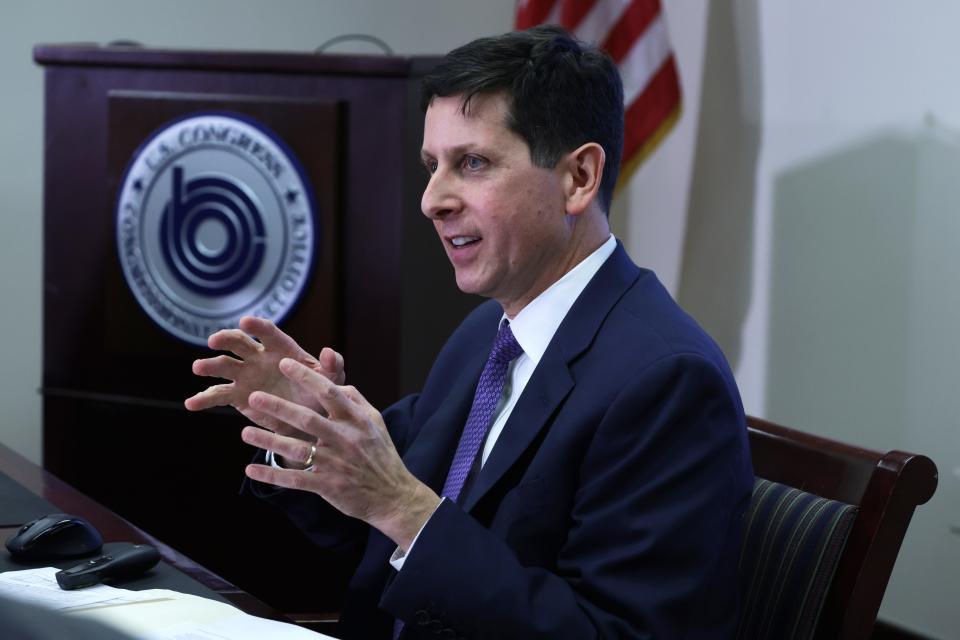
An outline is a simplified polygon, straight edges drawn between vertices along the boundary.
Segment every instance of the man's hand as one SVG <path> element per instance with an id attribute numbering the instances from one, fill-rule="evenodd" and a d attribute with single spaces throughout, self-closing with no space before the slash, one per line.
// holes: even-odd
<path id="1" fill-rule="evenodd" d="M 287 379 L 326 410 L 325 416 L 304 406 L 273 394 L 256 391 L 249 396 L 249 404 L 255 411 L 314 436 L 316 444 L 250 427 L 243 429 L 242 439 L 249 444 L 276 452 L 287 459 L 304 462 L 311 458 L 312 447 L 316 447 L 312 466 L 305 470 L 278 469 L 263 465 L 249 465 L 245 472 L 251 479 L 282 487 L 310 491 L 318 494 L 345 514 L 363 520 L 381 531 L 406 551 L 419 531 L 439 504 L 440 498 L 406 469 L 389 436 L 379 411 L 369 404 L 354 387 L 340 387 L 313 368 L 292 359 L 283 359 L 278 367 Z"/>
<path id="2" fill-rule="evenodd" d="M 345 376 L 342 356 L 327 347 L 315 358 L 302 349 L 293 339 L 280 330 L 270 320 L 247 316 L 239 320 L 239 330 L 222 330 L 210 336 L 208 344 L 212 349 L 232 352 L 237 358 L 224 355 L 194 361 L 192 370 L 196 375 L 226 379 L 229 383 L 214 385 L 186 400 L 185 405 L 188 410 L 198 411 L 218 406 L 232 406 L 253 422 L 277 433 L 303 439 L 314 439 L 311 435 L 305 434 L 250 406 L 248 399 L 253 391 L 262 391 L 311 408 L 316 411 L 322 411 L 322 405 L 281 373 L 278 366 L 282 358 L 290 358 L 338 384 L 343 384 Z M 255 341 L 251 336 L 259 338 L 260 342 Z"/>

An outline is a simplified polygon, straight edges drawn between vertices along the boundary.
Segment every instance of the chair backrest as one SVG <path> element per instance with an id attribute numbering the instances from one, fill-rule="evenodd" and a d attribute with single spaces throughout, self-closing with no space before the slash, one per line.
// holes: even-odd
<path id="1" fill-rule="evenodd" d="M 858 511 L 857 507 L 841 502 L 827 499 L 773 481 L 756 478 L 752 499 L 745 516 L 744 536 L 739 568 L 742 601 L 736 640 L 812 640 L 828 590 Z"/>
<path id="2" fill-rule="evenodd" d="M 931 499 L 937 484 L 937 468 L 930 458 L 900 451 L 879 453 L 748 417 L 752 461 L 757 482 L 748 516 L 748 528 L 741 566 L 748 581 L 764 580 L 764 590 L 774 583 L 779 591 L 759 590 L 748 615 L 756 615 L 762 606 L 796 607 L 790 627 L 795 638 L 868 640 L 908 524 L 916 507 Z M 762 623 L 741 624 L 741 640 L 782 637 L 770 619 Z M 781 577 L 774 581 L 770 559 L 775 558 Z M 749 598 L 750 585 L 744 586 L 744 598 Z M 796 584 L 806 579 L 802 588 Z"/>

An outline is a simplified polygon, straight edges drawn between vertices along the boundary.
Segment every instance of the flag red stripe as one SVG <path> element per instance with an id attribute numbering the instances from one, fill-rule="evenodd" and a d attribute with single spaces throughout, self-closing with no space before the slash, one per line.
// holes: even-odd
<path id="1" fill-rule="evenodd" d="M 597 3 L 593 0 L 564 0 L 561 6 L 561 25 L 569 31 L 575 30 L 580 24 L 584 18 Z"/>
<path id="2" fill-rule="evenodd" d="M 657 0 L 633 0 L 621 17 L 611 30 L 601 47 L 618 63 L 625 57 L 635 42 L 661 12 L 660 5 Z"/>
<path id="3" fill-rule="evenodd" d="M 516 30 L 526 29 L 543 23 L 558 0 L 529 0 L 522 6 L 518 6 L 516 21 Z"/>
<path id="4" fill-rule="evenodd" d="M 624 164 L 637 152 L 662 123 L 680 104 L 680 84 L 674 59 L 672 55 L 664 63 L 641 94 L 625 111 L 625 137 L 622 157 Z"/>

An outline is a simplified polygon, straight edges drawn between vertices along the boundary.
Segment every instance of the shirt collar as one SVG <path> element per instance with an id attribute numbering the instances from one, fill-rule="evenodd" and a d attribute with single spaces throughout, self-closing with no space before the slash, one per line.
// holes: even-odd
<path id="1" fill-rule="evenodd" d="M 534 365 L 538 364 L 558 328 L 574 303 L 590 281 L 616 248 L 616 238 L 611 234 L 607 241 L 528 304 L 510 321 L 511 330 L 527 357 L 532 360 Z"/>

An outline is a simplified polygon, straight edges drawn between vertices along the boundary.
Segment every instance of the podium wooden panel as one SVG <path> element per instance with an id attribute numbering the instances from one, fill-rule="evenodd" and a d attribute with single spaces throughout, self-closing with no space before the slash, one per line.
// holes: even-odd
<path id="1" fill-rule="evenodd" d="M 418 207 L 426 176 L 418 162 L 423 118 L 418 106 L 419 79 L 436 61 L 429 58 L 147 50 L 132 47 L 36 46 L 34 58 L 45 69 L 44 237 L 44 467 L 139 526 L 155 534 L 248 591 L 286 612 L 335 609 L 353 560 L 316 551 L 273 510 L 236 494 L 251 451 L 237 435 L 245 421 L 231 410 L 189 414 L 181 401 L 205 385 L 190 373 L 190 364 L 204 352 L 164 332 L 141 310 L 124 281 L 116 249 L 115 204 L 124 166 L 138 141 L 163 122 L 198 109 L 228 110 L 266 122 L 300 158 L 319 205 L 320 244 L 306 294 L 281 325 L 311 352 L 330 345 L 345 355 L 348 380 L 381 407 L 418 388 L 444 339 L 477 300 L 458 292 L 442 247 Z"/>

